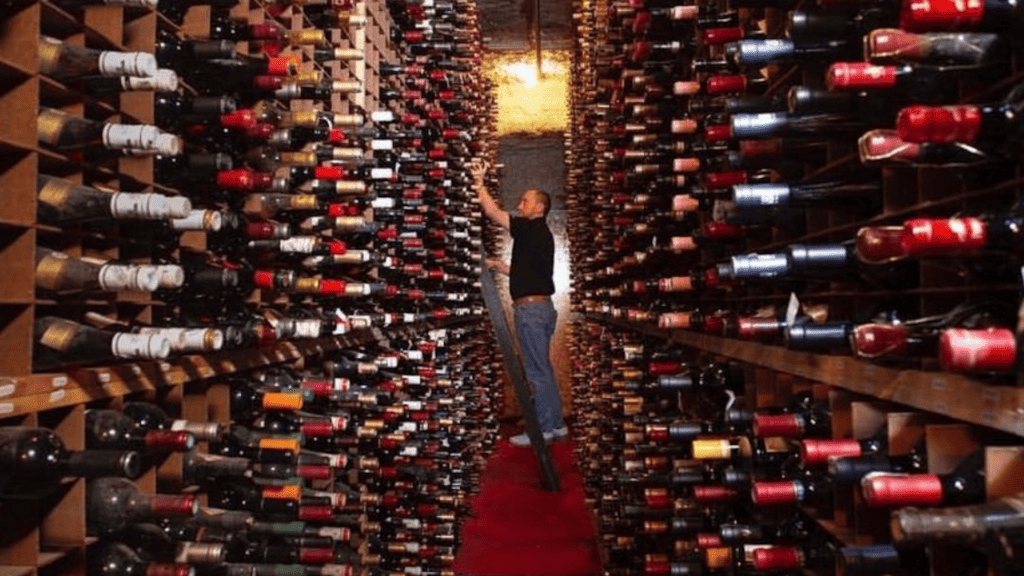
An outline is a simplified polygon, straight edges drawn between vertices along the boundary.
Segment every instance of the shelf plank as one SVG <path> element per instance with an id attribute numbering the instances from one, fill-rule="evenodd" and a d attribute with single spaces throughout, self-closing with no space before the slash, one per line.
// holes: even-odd
<path id="1" fill-rule="evenodd" d="M 599 321 L 657 336 L 682 344 L 773 370 L 796 375 L 834 386 L 895 402 L 911 407 L 948 416 L 952 418 L 1024 436 L 1024 389 L 987 384 L 967 377 L 955 374 L 883 367 L 851 357 L 826 355 L 794 351 L 781 347 L 684 331 L 665 331 L 654 326 L 628 323 L 622 321 L 590 316 Z"/>

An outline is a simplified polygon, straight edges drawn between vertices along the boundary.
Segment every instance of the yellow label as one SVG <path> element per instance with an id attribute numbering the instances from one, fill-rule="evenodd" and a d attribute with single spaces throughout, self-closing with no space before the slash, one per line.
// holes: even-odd
<path id="1" fill-rule="evenodd" d="M 289 205 L 291 209 L 302 210 L 314 210 L 318 208 L 318 196 L 311 194 L 299 194 L 290 197 Z"/>
<path id="2" fill-rule="evenodd" d="M 289 484 L 290 485 L 272 486 L 267 486 L 263 488 L 262 495 L 265 499 L 280 500 L 291 500 L 298 501 L 301 497 L 301 488 L 299 485 Z"/>
<path id="3" fill-rule="evenodd" d="M 289 33 L 290 39 L 290 43 L 294 45 L 325 44 L 326 40 L 325 36 L 322 30 L 306 29 L 301 30 L 296 30 Z"/>
<path id="4" fill-rule="evenodd" d="M 58 320 L 49 325 L 40 338 L 40 343 L 47 347 L 60 352 L 67 352 L 71 341 L 79 332 L 79 326 L 72 322 L 63 320 Z"/>
<path id="5" fill-rule="evenodd" d="M 315 127 L 318 123 L 319 120 L 317 111 L 313 110 L 301 111 L 292 112 L 284 118 L 282 124 L 284 127 L 291 126 L 306 126 Z"/>
<path id="6" fill-rule="evenodd" d="M 42 38 L 39 44 L 38 52 L 40 72 L 45 75 L 50 75 L 57 71 L 62 50 L 61 44 L 50 40 L 46 38 Z"/>
<path id="7" fill-rule="evenodd" d="M 279 410 L 298 410 L 302 408 L 303 404 L 303 399 L 301 393 L 289 393 L 268 392 L 264 393 L 262 405 L 264 409 Z"/>
<path id="8" fill-rule="evenodd" d="M 51 110 L 42 110 L 37 119 L 37 131 L 40 142 L 54 146 L 58 144 L 60 135 L 65 124 L 65 118 L 60 114 Z"/>
<path id="9" fill-rule="evenodd" d="M 316 277 L 305 277 L 296 279 L 292 290 L 297 293 L 316 294 L 319 290 L 320 279 Z"/>
<path id="10" fill-rule="evenodd" d="M 45 204 L 56 207 L 64 205 L 71 192 L 77 185 L 66 180 L 58 179 L 48 179 L 38 193 L 38 199 Z"/>
<path id="11" fill-rule="evenodd" d="M 698 460 L 713 459 L 726 459 L 730 457 L 730 443 L 726 440 L 694 440 L 692 443 L 693 458 Z"/>
<path id="12" fill-rule="evenodd" d="M 731 565 L 732 561 L 731 549 L 726 547 L 721 547 L 719 548 L 711 548 L 705 549 L 705 566 L 711 569 L 718 569 L 727 568 Z"/>
<path id="13" fill-rule="evenodd" d="M 260 449 L 287 451 L 298 452 L 300 448 L 299 440 L 295 438 L 261 438 L 259 441 L 259 445 Z"/>
<path id="14" fill-rule="evenodd" d="M 315 86 L 321 83 L 322 77 L 321 71 L 316 70 L 302 70 L 295 76 L 294 80 L 297 85 L 304 86 Z"/>
<path id="15" fill-rule="evenodd" d="M 314 167 L 318 165 L 316 152 L 279 152 L 279 159 L 282 164 L 288 165 L 310 167 Z"/>
<path id="16" fill-rule="evenodd" d="M 36 265 L 36 286 L 42 288 L 50 290 L 57 290 L 62 287 L 65 268 L 68 258 L 65 254 L 55 252 L 48 255 Z"/>

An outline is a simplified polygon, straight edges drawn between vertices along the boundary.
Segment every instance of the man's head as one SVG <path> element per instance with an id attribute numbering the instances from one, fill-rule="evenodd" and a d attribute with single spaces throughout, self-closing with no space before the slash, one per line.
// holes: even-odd
<path id="1" fill-rule="evenodd" d="M 551 207 L 551 199 L 549 194 L 539 189 L 528 189 L 522 194 L 517 209 L 520 215 L 525 218 L 529 219 L 546 217 Z"/>

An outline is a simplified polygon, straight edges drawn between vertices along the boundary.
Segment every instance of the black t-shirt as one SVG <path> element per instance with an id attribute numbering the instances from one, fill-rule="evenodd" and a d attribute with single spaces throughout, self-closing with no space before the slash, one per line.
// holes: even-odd
<path id="1" fill-rule="evenodd" d="M 511 298 L 516 299 L 526 296 L 541 295 L 552 295 L 555 291 L 553 277 L 554 249 L 554 239 L 545 219 L 541 218 L 529 219 L 517 216 L 510 218 L 510 231 L 513 243 L 509 283 Z"/>

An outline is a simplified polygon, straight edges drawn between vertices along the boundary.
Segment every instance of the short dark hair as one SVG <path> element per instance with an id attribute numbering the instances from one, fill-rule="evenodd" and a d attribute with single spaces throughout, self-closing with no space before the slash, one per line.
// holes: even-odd
<path id="1" fill-rule="evenodd" d="M 540 189 L 533 188 L 531 189 L 527 189 L 523 194 L 533 192 L 538 199 L 544 207 L 543 215 L 546 217 L 550 211 L 552 202 L 550 194 L 545 191 Z"/>

